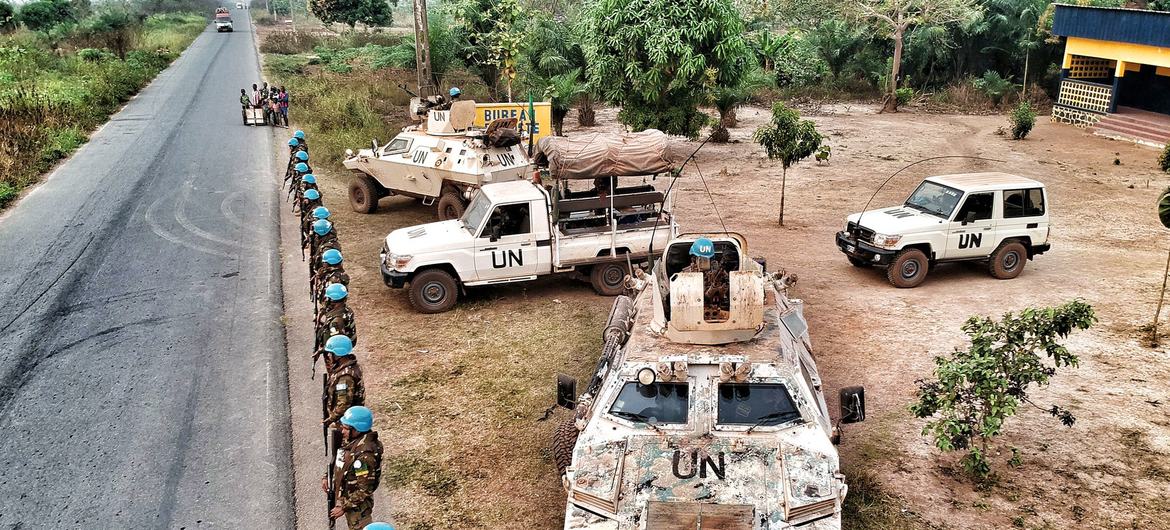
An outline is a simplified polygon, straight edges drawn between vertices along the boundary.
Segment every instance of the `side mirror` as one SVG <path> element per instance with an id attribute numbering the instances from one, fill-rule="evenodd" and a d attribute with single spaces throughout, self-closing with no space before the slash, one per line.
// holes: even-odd
<path id="1" fill-rule="evenodd" d="M 860 422 L 865 420 L 865 396 L 864 387 L 860 386 L 842 388 L 839 393 L 840 417 L 840 423 L 847 424 Z"/>
<path id="2" fill-rule="evenodd" d="M 557 405 L 571 410 L 575 409 L 577 403 L 576 400 L 576 379 L 570 376 L 563 374 L 557 374 Z"/>
<path id="3" fill-rule="evenodd" d="M 976 220 L 976 212 L 972 211 L 968 211 L 962 223 L 964 225 L 972 223 Z"/>

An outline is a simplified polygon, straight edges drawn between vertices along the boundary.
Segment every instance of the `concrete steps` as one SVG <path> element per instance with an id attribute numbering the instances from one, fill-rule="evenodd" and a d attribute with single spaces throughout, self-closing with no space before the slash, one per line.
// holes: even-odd
<path id="1" fill-rule="evenodd" d="M 1094 134 L 1129 141 L 1161 148 L 1170 143 L 1170 116 L 1120 106 L 1117 113 L 1106 115 L 1093 127 Z"/>

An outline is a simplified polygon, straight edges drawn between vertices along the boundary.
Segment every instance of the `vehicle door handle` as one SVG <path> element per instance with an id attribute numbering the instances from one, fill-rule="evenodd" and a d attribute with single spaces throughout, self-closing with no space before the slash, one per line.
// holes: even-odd
<path id="1" fill-rule="evenodd" d="M 953 232 L 953 233 L 958 234 L 963 234 L 967 232 L 964 230 L 958 230 Z"/>
<path id="2" fill-rule="evenodd" d="M 521 243 L 520 246 L 523 247 L 527 247 L 532 245 L 532 243 L 531 242 L 527 242 L 525 243 Z"/>
<path id="3" fill-rule="evenodd" d="M 492 251 L 497 250 L 498 247 L 487 247 L 480 249 L 480 251 Z"/>
<path id="4" fill-rule="evenodd" d="M 1038 223 L 1028 223 L 1026 226 L 1027 229 L 1033 229 L 1038 228 Z"/>
<path id="5" fill-rule="evenodd" d="M 992 229 L 991 227 L 986 227 L 982 230 L 987 231 L 988 231 Z"/>

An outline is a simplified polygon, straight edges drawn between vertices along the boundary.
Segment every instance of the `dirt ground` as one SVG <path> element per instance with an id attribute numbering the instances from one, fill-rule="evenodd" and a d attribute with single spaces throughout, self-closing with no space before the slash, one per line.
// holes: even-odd
<path id="1" fill-rule="evenodd" d="M 1155 150 L 1096 137 L 1080 129 L 1041 121 L 1025 142 L 995 135 L 1005 117 L 908 114 L 878 115 L 865 105 L 821 107 L 813 118 L 833 149 L 830 165 L 802 162 L 788 172 L 785 227 L 777 226 L 781 174 L 749 137 L 768 118 L 766 109 L 742 108 L 730 144 L 704 146 L 676 188 L 675 205 L 685 231 L 719 231 L 722 224 L 747 236 L 752 253 L 800 275 L 794 294 L 804 299 L 820 369 L 831 403 L 840 387 L 863 383 L 867 389 L 868 421 L 847 427 L 840 453 L 847 472 L 867 475 L 896 497 L 894 509 L 915 526 L 964 529 L 1003 528 L 1170 528 L 1170 357 L 1165 349 L 1144 348 L 1138 329 L 1152 319 L 1170 238 L 1157 221 L 1153 203 L 1170 178 L 1154 171 Z M 477 528 L 522 529 L 559 527 L 565 498 L 545 448 L 555 421 L 540 421 L 554 400 L 554 376 L 558 371 L 584 377 L 598 355 L 601 328 L 610 300 L 594 295 L 587 285 L 564 277 L 477 291 L 453 312 L 430 316 L 413 313 L 404 294 L 380 283 L 377 252 L 391 229 L 434 220 L 433 210 L 403 198 L 385 198 L 377 215 L 356 215 L 345 202 L 346 174 L 317 168 L 327 204 L 336 216 L 352 281 L 351 304 L 359 318 L 359 354 L 367 375 L 367 392 L 388 454 L 379 500 L 403 529 Z M 918 164 L 891 180 L 874 200 L 874 207 L 901 202 L 924 175 L 998 169 L 1038 179 L 1049 185 L 1053 249 L 1029 263 L 1020 278 L 999 282 L 977 264 L 940 266 L 919 289 L 897 290 L 878 271 L 853 268 L 834 246 L 833 235 L 889 175 L 913 161 L 940 155 L 980 156 L 1003 162 L 949 159 Z M 977 489 L 958 470 L 957 455 L 941 455 L 920 433 L 923 423 L 908 412 L 917 379 L 931 377 L 932 357 L 966 345 L 959 325 L 974 313 L 996 315 L 1034 305 L 1051 305 L 1079 297 L 1094 305 L 1100 320 L 1091 330 L 1073 335 L 1067 343 L 1082 359 L 1080 367 L 1059 372 L 1050 387 L 1033 393 L 1036 402 L 1066 404 L 1077 416 L 1075 427 L 1067 428 L 1041 410 L 1025 409 L 1009 421 L 993 462 L 1000 478 L 991 488 Z M 596 130 L 617 130 L 614 110 L 602 110 Z M 1010 447 L 1020 450 L 1022 465 L 1009 467 Z M 567 134 L 579 132 L 570 114 Z"/>

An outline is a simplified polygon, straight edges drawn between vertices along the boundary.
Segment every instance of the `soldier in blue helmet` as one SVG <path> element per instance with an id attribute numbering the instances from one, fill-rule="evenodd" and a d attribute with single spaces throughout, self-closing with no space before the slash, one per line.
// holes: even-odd
<path id="1" fill-rule="evenodd" d="M 328 337 L 339 334 L 347 336 L 355 345 L 357 341 L 356 324 L 353 312 L 348 307 L 346 301 L 349 292 L 344 285 L 333 283 L 326 285 L 324 292 L 324 302 L 319 311 L 315 320 L 316 340 L 314 351 L 314 365 Z"/>
<path id="2" fill-rule="evenodd" d="M 338 284 L 348 288 L 350 278 L 345 271 L 342 263 L 343 259 L 342 253 L 337 249 L 328 249 L 322 253 L 320 263 L 316 264 L 316 269 L 310 281 L 318 303 L 323 303 L 325 297 L 324 288 L 330 284 Z"/>
<path id="3" fill-rule="evenodd" d="M 302 248 L 308 247 L 309 255 L 312 259 L 310 263 L 310 275 L 315 274 L 317 264 L 320 260 L 322 253 L 330 249 L 340 249 L 341 245 L 337 238 L 336 229 L 333 224 L 327 219 L 318 219 L 311 222 L 310 229 L 307 239 Z"/>
<path id="4" fill-rule="evenodd" d="M 346 410 L 340 421 L 342 437 L 342 444 L 335 457 L 332 473 L 323 477 L 322 488 L 336 501 L 329 513 L 329 518 L 334 519 L 345 516 L 349 530 L 359 530 L 372 523 L 373 495 L 380 484 L 383 447 L 373 426 L 373 413 L 365 406 L 355 406 Z"/>
<path id="5" fill-rule="evenodd" d="M 722 266 L 721 262 L 716 256 L 715 245 L 709 238 L 701 237 L 692 242 L 689 252 L 691 263 L 680 272 L 697 272 L 703 274 L 704 282 L 704 319 L 710 321 L 718 321 L 726 318 L 726 313 L 729 309 L 729 274 Z"/>
<path id="6" fill-rule="evenodd" d="M 326 376 L 323 399 L 324 407 L 323 425 L 334 427 L 349 407 L 364 405 L 364 388 L 361 369 L 356 358 L 352 353 L 353 347 L 351 339 L 343 335 L 334 335 L 327 340 L 323 349 L 328 354 L 325 358 Z"/>

